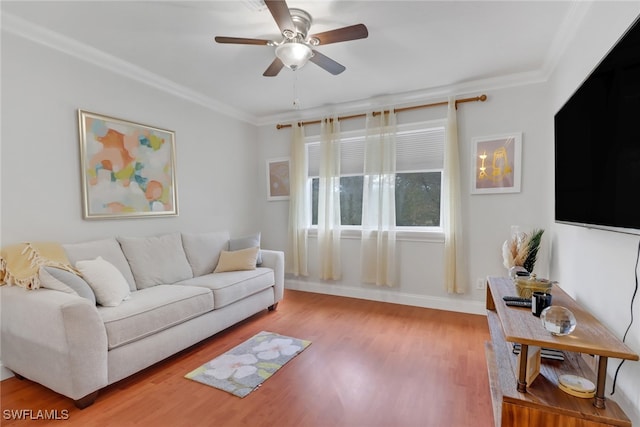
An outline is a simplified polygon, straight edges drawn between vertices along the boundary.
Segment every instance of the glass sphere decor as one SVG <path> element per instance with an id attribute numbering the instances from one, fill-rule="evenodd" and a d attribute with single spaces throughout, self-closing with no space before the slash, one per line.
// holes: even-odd
<path id="1" fill-rule="evenodd" d="M 545 329 L 549 331 L 552 334 L 558 336 L 570 335 L 575 329 L 577 323 L 574 314 L 567 308 L 560 306 L 551 306 L 544 309 L 541 314 L 540 318 Z"/>

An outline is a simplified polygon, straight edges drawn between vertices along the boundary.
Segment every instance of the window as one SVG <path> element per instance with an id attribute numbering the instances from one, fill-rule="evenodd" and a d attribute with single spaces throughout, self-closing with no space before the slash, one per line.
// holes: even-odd
<path id="1" fill-rule="evenodd" d="M 444 158 L 444 146 L 445 128 L 443 122 L 430 122 L 404 126 L 399 126 L 396 141 L 396 175 L 395 179 L 396 215 L 396 226 L 401 227 L 441 227 L 441 189 Z M 341 177 L 340 181 L 341 225 L 361 226 L 363 183 L 364 143 L 364 130 L 356 133 L 343 134 L 341 149 Z M 317 136 L 308 143 L 309 164 L 308 175 L 311 182 L 312 224 L 317 225 L 320 149 Z"/>
<path id="2" fill-rule="evenodd" d="M 395 190 L 396 206 L 396 226 L 417 227 L 440 227 L 441 171 L 436 172 L 424 172 L 402 173 L 396 174 L 396 186 Z"/>
<path id="3" fill-rule="evenodd" d="M 345 225 L 360 226 L 362 221 L 363 182 L 363 175 L 357 176 L 342 176 L 340 179 L 340 196 L 341 218 L 341 224 Z M 312 183 L 312 225 L 317 225 L 318 221 L 318 202 L 319 178 L 316 177 L 311 179 Z"/>

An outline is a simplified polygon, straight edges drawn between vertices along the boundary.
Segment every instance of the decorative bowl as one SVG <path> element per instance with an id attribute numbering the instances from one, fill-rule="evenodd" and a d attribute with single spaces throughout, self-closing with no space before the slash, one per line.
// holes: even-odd
<path id="1" fill-rule="evenodd" d="M 553 283 L 547 279 L 538 279 L 534 273 L 529 277 L 519 277 L 515 279 L 515 285 L 518 295 L 522 298 L 531 298 L 533 293 L 537 291 L 539 292 L 550 293 Z"/>

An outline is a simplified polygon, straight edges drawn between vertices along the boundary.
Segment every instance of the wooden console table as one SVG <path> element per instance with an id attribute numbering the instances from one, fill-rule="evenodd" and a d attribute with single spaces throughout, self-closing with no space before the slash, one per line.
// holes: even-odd
<path id="1" fill-rule="evenodd" d="M 577 326 L 573 333 L 566 336 L 555 336 L 545 330 L 539 318 L 532 315 L 530 308 L 506 306 L 501 298 L 508 295 L 517 295 L 513 281 L 506 277 L 488 277 L 486 305 L 489 327 L 492 339 L 485 346 L 496 426 L 559 426 L 584 427 L 607 426 L 631 426 L 631 422 L 618 405 L 614 401 L 605 399 L 605 390 L 607 363 L 609 357 L 639 361 L 639 356 L 618 339 L 594 317 L 580 306 L 557 285 L 552 288 L 552 304 L 568 308 L 576 316 Z M 551 361 L 543 358 L 539 376 L 530 384 L 526 383 L 527 350 L 529 345 L 561 350 L 565 356 L 565 361 Z M 596 397 L 587 399 L 571 396 L 558 388 L 558 377 L 564 374 L 574 374 L 590 379 L 596 384 Z M 596 373 L 591 369 L 581 354 L 593 355 L 597 360 Z M 512 351 L 513 343 L 519 343 L 521 347 L 520 355 L 516 356 Z"/>

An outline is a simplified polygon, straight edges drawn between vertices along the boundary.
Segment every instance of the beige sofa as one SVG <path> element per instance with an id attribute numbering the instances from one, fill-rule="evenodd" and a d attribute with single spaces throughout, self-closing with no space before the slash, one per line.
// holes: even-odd
<path id="1" fill-rule="evenodd" d="M 72 265 L 80 261 L 101 257 L 119 270 L 129 286 L 129 297 L 115 306 L 101 306 L 80 292 L 70 293 L 44 288 L 29 290 L 16 286 L 1 286 L 0 291 L 2 307 L 0 361 L 19 377 L 26 377 L 74 400 L 77 407 L 84 408 L 94 402 L 101 388 L 125 378 L 262 310 L 273 310 L 283 297 L 284 281 L 284 253 L 261 249 L 261 263 L 254 269 L 238 271 L 214 272 L 222 253 L 246 242 L 230 239 L 227 232 L 208 233 L 176 233 L 140 238 L 112 238 L 62 245 Z"/>

